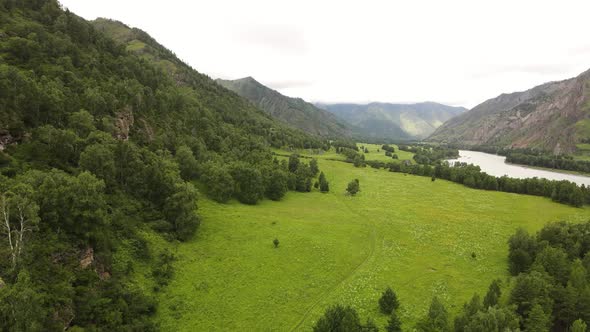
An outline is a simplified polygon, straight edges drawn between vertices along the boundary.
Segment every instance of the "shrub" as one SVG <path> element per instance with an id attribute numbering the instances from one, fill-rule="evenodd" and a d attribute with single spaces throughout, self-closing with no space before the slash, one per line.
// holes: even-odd
<path id="1" fill-rule="evenodd" d="M 379 300 L 379 304 L 381 312 L 385 314 L 390 314 L 396 309 L 399 307 L 399 303 L 397 297 L 397 296 L 393 290 L 389 287 L 387 287 L 387 289 L 383 292 L 381 297 Z"/>
<path id="2" fill-rule="evenodd" d="M 359 181 L 357 178 L 349 183 L 346 190 L 350 195 L 354 195 L 360 191 L 360 188 Z"/>

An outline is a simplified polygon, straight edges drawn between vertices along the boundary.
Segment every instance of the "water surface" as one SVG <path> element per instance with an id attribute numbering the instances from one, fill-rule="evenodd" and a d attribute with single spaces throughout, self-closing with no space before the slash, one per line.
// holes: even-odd
<path id="1" fill-rule="evenodd" d="M 513 178 L 545 178 L 551 180 L 567 180 L 582 185 L 590 186 L 590 177 L 586 176 L 537 169 L 519 165 L 505 163 L 506 157 L 497 155 L 474 151 L 464 150 L 459 150 L 460 158 L 449 160 L 451 164 L 455 162 L 463 162 L 476 165 L 480 167 L 482 171 L 494 176 L 500 177 L 506 175 Z"/>

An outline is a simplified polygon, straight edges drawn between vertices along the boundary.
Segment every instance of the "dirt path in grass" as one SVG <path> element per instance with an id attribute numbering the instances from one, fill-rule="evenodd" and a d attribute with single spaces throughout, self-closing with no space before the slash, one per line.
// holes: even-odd
<path id="1" fill-rule="evenodd" d="M 302 317 L 298 322 L 290 331 L 294 331 L 300 328 L 307 319 L 313 310 L 334 291 L 354 276 L 374 255 L 375 251 L 377 236 L 376 227 L 374 222 L 369 222 L 371 223 L 367 225 L 371 227 L 370 247 L 369 252 L 365 258 L 351 271 L 340 280 L 333 285 L 317 298 L 308 308 L 305 312 Z M 360 218 L 365 218 L 360 220 L 372 220 L 367 218 L 362 214 L 357 211 L 353 210 L 346 202 L 341 202 L 352 214 L 356 214 Z"/>

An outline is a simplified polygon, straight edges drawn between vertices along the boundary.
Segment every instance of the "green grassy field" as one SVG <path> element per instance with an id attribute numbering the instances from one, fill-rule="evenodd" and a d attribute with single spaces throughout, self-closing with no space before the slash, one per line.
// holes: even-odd
<path id="1" fill-rule="evenodd" d="M 236 203 L 218 204 L 204 198 L 199 201 L 202 226 L 194 240 L 175 246 L 177 258 L 175 276 L 168 287 L 158 294 L 160 305 L 157 317 L 163 330 L 172 331 L 253 330 L 270 331 L 309 330 L 327 306 L 336 303 L 349 304 L 357 309 L 363 320 L 371 316 L 382 328 L 388 318 L 379 313 L 377 301 L 383 289 L 389 285 L 396 291 L 401 302 L 400 314 L 405 328 L 411 327 L 424 314 L 433 295 L 438 295 L 453 315 L 474 292 L 484 295 L 492 278 L 507 278 L 507 239 L 518 226 L 535 232 L 547 222 L 560 220 L 581 221 L 590 218 L 590 208 L 580 209 L 554 203 L 545 198 L 470 189 L 450 182 L 368 168 L 355 168 L 350 164 L 318 158 L 321 170 L 326 173 L 331 189 L 330 193 L 290 193 L 280 202 L 264 201 L 254 207 Z M 346 184 L 355 177 L 360 180 L 361 191 L 355 198 L 344 195 Z M 275 237 L 280 240 L 280 248 L 274 249 L 272 242 Z"/>
<path id="2" fill-rule="evenodd" d="M 363 143 L 358 143 L 359 152 L 365 154 L 365 160 L 374 160 L 388 162 L 399 162 L 402 160 L 408 160 L 414 164 L 413 153 L 399 150 L 397 145 L 389 144 L 396 149 L 394 153 L 398 155 L 398 159 L 393 159 L 390 157 L 385 155 L 385 151 L 381 150 L 382 145 Z M 315 158 L 322 160 L 346 160 L 345 156 L 341 154 L 337 154 L 334 148 L 332 148 L 328 151 L 323 151 L 319 154 L 312 150 L 303 149 L 287 152 L 282 150 L 276 149 L 272 151 L 280 155 L 286 155 L 290 153 L 296 153 L 302 156 Z M 360 147 L 366 147 L 369 151 L 367 154 L 360 150 Z"/>

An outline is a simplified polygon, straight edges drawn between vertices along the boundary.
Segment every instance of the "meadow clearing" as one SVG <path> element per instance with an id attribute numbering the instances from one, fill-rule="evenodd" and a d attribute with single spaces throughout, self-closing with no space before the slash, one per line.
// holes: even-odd
<path id="1" fill-rule="evenodd" d="M 351 164 L 332 160 L 330 153 L 316 157 L 330 184 L 330 192 L 290 193 L 280 202 L 265 200 L 253 206 L 232 201 L 228 204 L 218 204 L 201 195 L 198 208 L 203 222 L 194 240 L 172 246 L 159 240 L 158 247 L 170 246 L 176 254 L 175 273 L 169 285 L 157 294 L 160 303 L 157 319 L 163 330 L 185 331 L 202 330 L 275 330 L 280 331 L 309 330 L 328 305 L 339 303 L 353 306 L 364 320 L 370 316 L 382 328 L 388 318 L 379 312 L 377 301 L 385 287 L 390 286 L 397 292 L 401 305 L 399 312 L 405 329 L 411 328 L 425 313 L 433 295 L 438 295 L 453 316 L 475 292 L 484 295 L 490 282 L 496 278 L 509 281 L 507 269 L 507 240 L 519 226 L 534 232 L 548 222 L 561 220 L 582 221 L 590 218 L 590 208 L 576 208 L 552 202 L 546 198 L 472 189 L 446 181 L 367 168 L 356 168 Z M 353 197 L 345 195 L 346 183 L 356 178 L 360 180 L 361 192 Z M 367 145 L 373 158 L 381 158 L 376 146 Z M 281 242 L 277 249 L 272 245 L 275 237 Z"/>

